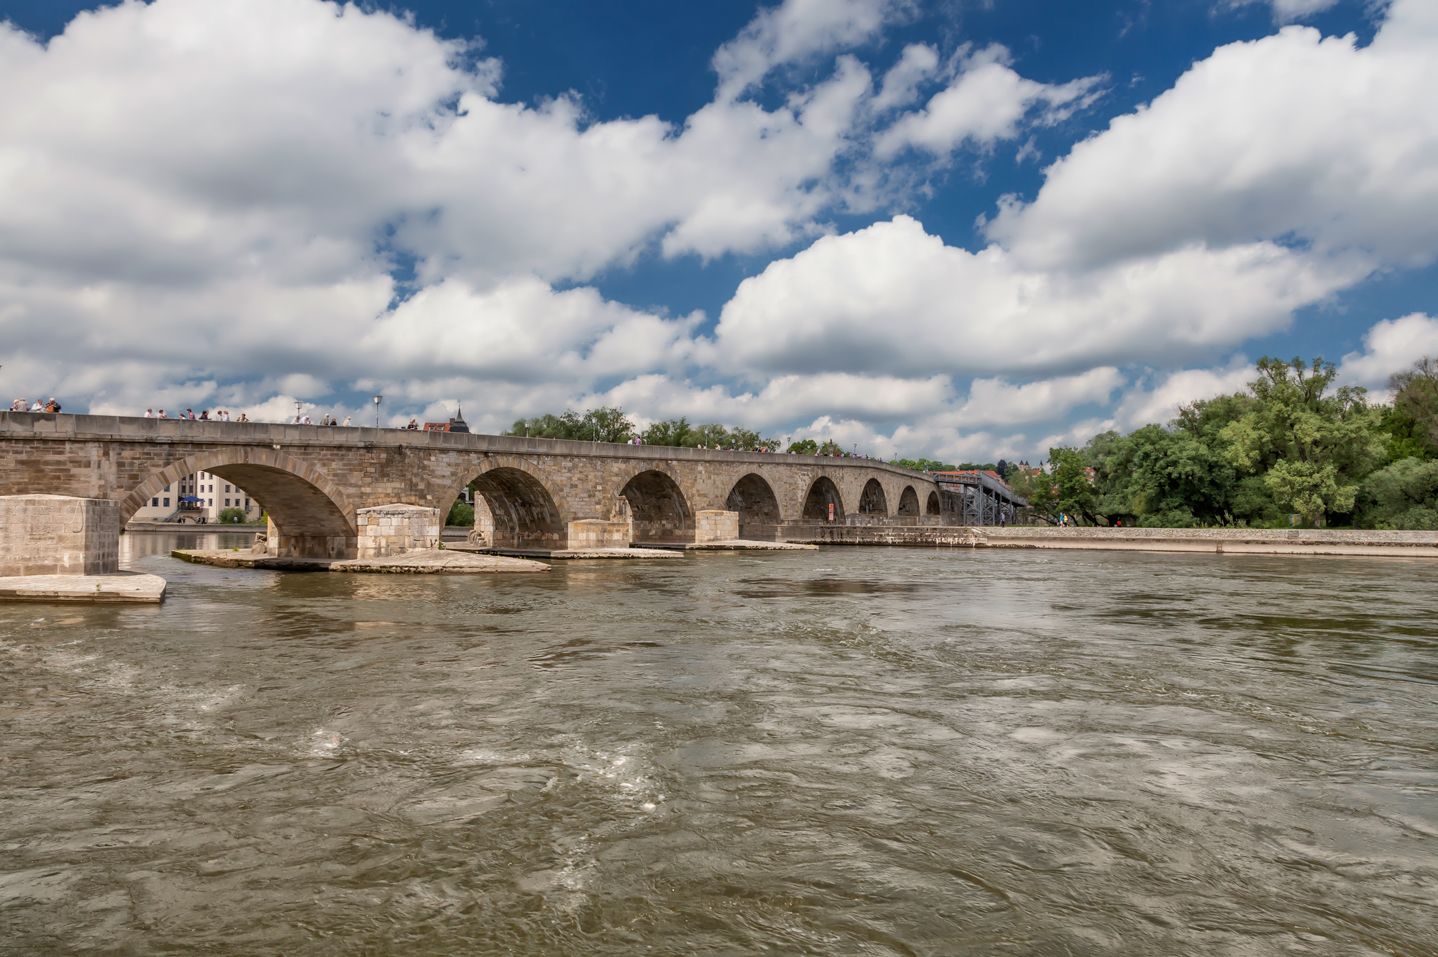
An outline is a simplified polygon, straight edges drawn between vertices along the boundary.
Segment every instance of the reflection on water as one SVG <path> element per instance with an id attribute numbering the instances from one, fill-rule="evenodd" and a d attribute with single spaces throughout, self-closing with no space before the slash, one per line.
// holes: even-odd
<path id="1" fill-rule="evenodd" d="M 130 565 L 171 579 L 168 601 L 156 607 L 0 605 L 0 953 L 243 954 L 696 953 L 931 954 L 1438 954 L 1438 595 L 1433 565 L 1409 561 L 880 549 L 692 557 L 657 563 L 559 563 L 547 577 L 294 575 L 192 566 L 165 557 L 172 547 L 247 547 L 253 534 L 125 535 Z"/>
<path id="2" fill-rule="evenodd" d="M 157 555 L 168 556 L 174 549 L 203 549 L 236 548 L 247 550 L 253 545 L 256 532 L 254 526 L 241 531 L 205 531 L 163 532 L 149 531 L 128 532 L 120 537 L 120 561 L 130 567 L 137 560 Z M 157 569 L 145 569 L 162 574 Z"/>

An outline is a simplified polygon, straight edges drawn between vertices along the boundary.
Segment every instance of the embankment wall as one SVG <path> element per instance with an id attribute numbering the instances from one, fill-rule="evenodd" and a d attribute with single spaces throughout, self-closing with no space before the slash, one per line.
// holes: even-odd
<path id="1" fill-rule="evenodd" d="M 780 541 L 834 545 L 897 545 L 942 547 L 1123 550 L 1233 554 L 1332 555 L 1361 555 L 1438 558 L 1438 532 L 1322 529 L 1162 529 L 1019 527 L 892 527 L 813 524 L 787 524 L 776 527 L 775 538 Z"/>

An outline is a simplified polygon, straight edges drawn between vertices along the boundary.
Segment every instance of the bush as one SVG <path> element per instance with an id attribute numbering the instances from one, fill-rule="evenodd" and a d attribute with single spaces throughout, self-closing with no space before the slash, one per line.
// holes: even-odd
<path id="1" fill-rule="evenodd" d="M 249 524 L 250 520 L 247 512 L 241 508 L 234 507 L 223 509 L 219 514 L 217 520 L 219 524 Z"/>
<path id="2" fill-rule="evenodd" d="M 1138 526 L 1144 528 L 1192 528 L 1201 527 L 1192 512 L 1185 506 L 1163 511 L 1147 513 L 1139 516 Z"/>
<path id="3" fill-rule="evenodd" d="M 474 526 L 474 508 L 461 500 L 456 500 L 451 509 L 446 519 L 446 525 L 453 526 Z"/>

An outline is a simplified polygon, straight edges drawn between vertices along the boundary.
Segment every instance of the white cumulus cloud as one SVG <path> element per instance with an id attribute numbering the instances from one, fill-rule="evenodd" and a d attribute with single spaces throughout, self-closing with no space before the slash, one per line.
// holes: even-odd
<path id="1" fill-rule="evenodd" d="M 958 74 L 951 84 L 933 96 L 922 110 L 901 117 L 877 139 L 877 154 L 889 158 L 906 147 L 915 147 L 943 157 L 966 142 L 982 148 L 1002 139 L 1017 137 L 1022 123 L 1034 107 L 1043 104 L 1041 121 L 1048 121 L 1089 100 L 1098 77 L 1084 78 L 1060 85 L 1045 84 L 1024 78 L 1011 68 L 1009 50 L 996 44 L 963 57 Z M 882 96 L 897 99 L 908 78 L 905 71 L 895 78 L 894 93 L 890 94 L 890 83 L 886 80 Z M 924 66 L 924 58 L 915 56 L 914 68 Z M 910 59 L 907 54 L 895 71 L 905 67 Z"/>
<path id="2" fill-rule="evenodd" d="M 1438 319 L 1421 313 L 1413 313 L 1397 319 L 1379 321 L 1364 335 L 1364 351 L 1345 354 L 1340 367 L 1340 376 L 1345 381 L 1385 393 L 1388 379 L 1393 374 L 1410 368 L 1418 359 L 1438 356 Z"/>
<path id="3" fill-rule="evenodd" d="M 1031 266 L 1046 268 L 1085 267 L 1166 252 L 1199 242 L 1216 249 L 1283 237 L 1319 252 L 1357 251 L 1394 264 L 1422 264 L 1438 256 L 1438 103 L 1428 92 L 1438 87 L 1438 11 L 1430 0 L 1396 0 L 1372 44 L 1360 48 L 1353 36 L 1324 38 L 1313 28 L 1289 27 L 1260 40 L 1223 46 L 1193 67 L 1150 105 L 1119 118 L 1050 167 L 1042 189 L 1031 204 L 1010 200 L 988 227 L 988 234 Z"/>
<path id="4" fill-rule="evenodd" d="M 901 0 L 784 0 L 780 5 L 762 10 L 735 39 L 721 46 L 713 58 L 713 65 L 720 78 L 720 101 L 734 99 L 759 82 L 775 68 L 854 46 L 877 36 L 884 24 L 907 12 L 910 4 Z"/>
<path id="5" fill-rule="evenodd" d="M 1350 284 L 1366 271 L 1361 265 L 1318 264 L 1297 252 L 1266 241 L 1216 250 L 1196 245 L 1084 272 L 1031 269 L 998 244 L 975 253 L 949 246 L 910 217 L 900 216 L 852 233 L 822 238 L 794 257 L 773 262 L 760 275 L 745 280 L 722 312 L 716 333 L 717 353 L 732 366 L 787 371 L 831 370 L 912 375 L 1046 370 L 1137 362 L 1170 362 L 1285 327 L 1293 310 Z"/>

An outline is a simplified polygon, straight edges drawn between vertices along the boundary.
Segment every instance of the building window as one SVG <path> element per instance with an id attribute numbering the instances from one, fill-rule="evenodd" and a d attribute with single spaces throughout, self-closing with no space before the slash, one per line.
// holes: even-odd
<path id="1" fill-rule="evenodd" d="M 230 483 L 225 485 L 225 489 L 226 493 L 231 491 L 231 487 Z"/>
<path id="2" fill-rule="evenodd" d="M 213 507 L 214 503 L 213 499 L 212 498 L 207 501 L 208 506 L 209 506 Z"/>
<path id="3" fill-rule="evenodd" d="M 163 491 L 168 492 L 170 491 L 170 486 L 166 485 L 163 490 Z"/>
<path id="4" fill-rule="evenodd" d="M 229 507 L 230 503 L 230 499 L 225 497 L 224 502 L 225 507 Z"/>
<path id="5" fill-rule="evenodd" d="M 152 507 L 159 507 L 159 498 L 152 498 Z"/>
<path id="6" fill-rule="evenodd" d="M 250 500 L 247 498 L 245 498 L 244 503 L 244 508 L 248 511 L 250 508 Z"/>
<path id="7" fill-rule="evenodd" d="M 170 499 L 167 497 L 163 499 L 163 505 L 168 508 L 170 504 Z"/>

